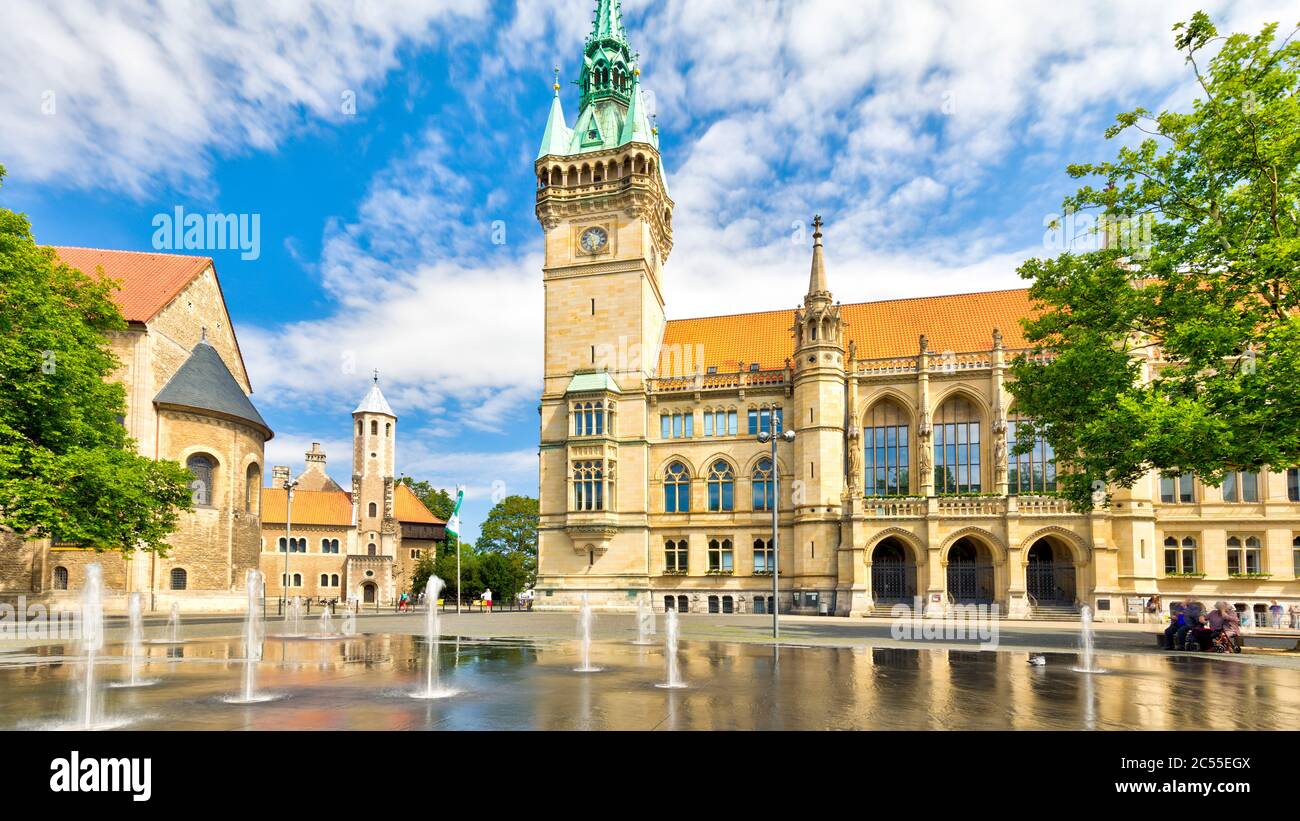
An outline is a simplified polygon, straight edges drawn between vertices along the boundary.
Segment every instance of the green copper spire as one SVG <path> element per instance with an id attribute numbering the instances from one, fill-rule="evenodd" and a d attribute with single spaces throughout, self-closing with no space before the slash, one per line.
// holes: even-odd
<path id="1" fill-rule="evenodd" d="M 540 150 L 537 159 L 549 155 L 562 155 L 567 153 L 572 137 L 572 132 L 567 126 L 559 93 L 561 88 L 559 81 L 559 67 L 555 68 L 554 96 Z"/>
<path id="2" fill-rule="evenodd" d="M 593 22 L 593 29 L 588 38 L 588 45 L 601 41 L 611 41 L 619 43 L 626 47 L 628 43 L 625 29 L 623 24 L 621 4 L 620 0 L 598 0 Z"/>
<path id="3" fill-rule="evenodd" d="M 584 45 L 582 66 L 577 84 L 581 90 L 579 110 L 574 126 L 570 129 L 567 125 L 559 98 L 558 69 L 553 100 L 538 159 L 548 155 L 569 156 L 612 149 L 637 141 L 658 148 L 658 135 L 650 122 L 639 79 L 639 55 L 632 53 L 623 22 L 620 0 L 596 0 L 592 29 Z"/>
<path id="4" fill-rule="evenodd" d="M 653 130 L 646 115 L 646 105 L 641 92 L 638 74 L 634 74 L 632 91 L 629 106 L 620 132 L 618 144 L 623 145 L 633 142 L 640 142 L 652 145 L 658 145 Z"/>

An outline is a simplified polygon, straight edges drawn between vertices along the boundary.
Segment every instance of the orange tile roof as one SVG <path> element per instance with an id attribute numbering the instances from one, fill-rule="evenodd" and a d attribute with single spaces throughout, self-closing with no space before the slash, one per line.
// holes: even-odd
<path id="1" fill-rule="evenodd" d="M 93 277 L 101 267 L 106 276 L 120 282 L 121 287 L 114 292 L 114 298 L 127 321 L 144 323 L 149 321 L 199 275 L 211 267 L 220 296 L 227 326 L 231 329 L 239 366 L 247 381 L 247 370 L 234 328 L 214 264 L 210 257 L 72 247 L 52 246 L 60 261 Z"/>
<path id="2" fill-rule="evenodd" d="M 95 275 L 98 267 L 102 267 L 105 275 L 121 282 L 121 289 L 116 292 L 115 298 L 127 321 L 148 322 L 197 276 L 213 264 L 211 258 L 206 257 L 68 247 L 53 247 L 54 251 L 62 262 L 91 276 Z"/>
<path id="3" fill-rule="evenodd" d="M 1028 348 L 1019 320 L 1035 313 L 1026 288 L 1000 291 L 841 305 L 847 339 L 856 342 L 859 360 L 916 355 L 920 335 L 927 335 L 931 352 L 987 351 L 993 347 L 992 334 L 994 328 L 1001 330 L 1006 348 Z M 703 346 L 703 364 L 691 362 L 701 367 L 716 367 L 723 373 L 757 361 L 762 369 L 780 369 L 793 353 L 794 310 L 775 311 L 668 321 L 659 372 L 666 376 L 672 375 L 669 357 L 690 346 L 690 356 L 694 358 L 697 346 Z"/>
<path id="4" fill-rule="evenodd" d="M 292 525 L 309 525 L 350 527 L 352 523 L 352 503 L 348 493 L 341 491 L 305 491 L 297 490 L 294 494 Z M 261 520 L 265 523 L 285 523 L 286 491 L 281 488 L 263 488 Z"/>
<path id="5" fill-rule="evenodd" d="M 412 523 L 445 524 L 444 520 L 431 513 L 423 502 L 407 485 L 398 483 L 394 498 L 395 516 L 398 521 Z"/>

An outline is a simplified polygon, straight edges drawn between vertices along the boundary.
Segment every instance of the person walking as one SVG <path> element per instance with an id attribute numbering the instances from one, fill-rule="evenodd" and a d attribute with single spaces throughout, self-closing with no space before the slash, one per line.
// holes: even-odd
<path id="1" fill-rule="evenodd" d="M 1283 618 L 1284 608 L 1280 605 L 1276 599 L 1272 599 L 1269 608 L 1271 627 L 1275 629 L 1280 629 L 1283 625 Z"/>
<path id="2" fill-rule="evenodd" d="M 1291 622 L 1291 627 L 1294 629 L 1300 629 L 1300 603 L 1293 603 L 1290 608 Z"/>
<path id="3" fill-rule="evenodd" d="M 488 587 L 482 595 L 482 598 L 488 613 L 491 614 L 492 604 L 492 591 Z"/>

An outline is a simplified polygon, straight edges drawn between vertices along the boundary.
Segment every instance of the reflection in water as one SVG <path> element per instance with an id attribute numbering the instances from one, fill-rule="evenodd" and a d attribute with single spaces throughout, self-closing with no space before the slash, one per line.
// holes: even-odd
<path id="1" fill-rule="evenodd" d="M 1294 671 L 1194 656 L 1103 655 L 1107 676 L 1072 673 L 1075 654 L 1048 654 L 1045 667 L 1026 665 L 1023 653 L 873 648 L 782 647 L 714 642 L 682 642 L 678 656 L 681 676 L 692 686 L 684 690 L 662 690 L 665 660 L 662 649 L 592 641 L 590 662 L 606 671 L 597 677 L 574 673 L 574 641 L 447 639 L 443 644 L 444 684 L 460 691 L 457 697 L 426 703 L 403 696 L 425 681 L 424 643 L 408 635 L 371 634 L 320 642 L 269 642 L 258 670 L 259 685 L 289 696 L 275 703 L 235 706 L 220 702 L 239 679 L 240 639 L 216 639 L 175 646 L 144 646 L 139 662 L 149 676 L 162 679 L 155 687 L 109 691 L 106 708 L 114 715 L 132 718 L 131 729 L 670 729 L 1283 729 L 1300 726 L 1300 690 L 1290 685 Z M 0 667 L 0 730 L 66 717 L 69 677 L 77 675 L 77 661 L 49 648 Z M 108 677 L 125 676 L 130 662 L 124 645 L 107 645 L 101 663 Z M 1204 699 L 1187 695 L 1209 691 L 1232 710 L 1207 710 Z"/>

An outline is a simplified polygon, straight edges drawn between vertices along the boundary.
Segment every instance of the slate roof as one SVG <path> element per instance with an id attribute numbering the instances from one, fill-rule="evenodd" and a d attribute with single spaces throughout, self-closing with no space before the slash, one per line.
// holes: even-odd
<path id="1" fill-rule="evenodd" d="M 268 439 L 274 434 L 229 370 L 215 348 L 203 339 L 196 345 L 187 361 L 177 370 L 154 399 L 154 404 L 213 413 L 242 420 L 264 431 Z"/>

